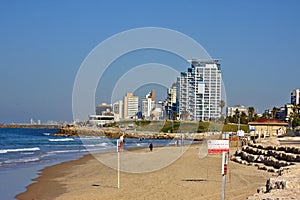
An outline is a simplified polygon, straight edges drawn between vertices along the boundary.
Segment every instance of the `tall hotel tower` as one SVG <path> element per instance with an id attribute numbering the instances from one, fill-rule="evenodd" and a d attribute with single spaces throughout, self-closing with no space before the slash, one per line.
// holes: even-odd
<path id="1" fill-rule="evenodd" d="M 177 95 L 179 106 L 178 108 L 179 116 L 184 112 L 188 112 L 190 120 L 202 120 L 207 121 L 213 119 L 219 118 L 221 110 L 220 108 L 221 94 L 221 70 L 219 60 L 198 60 L 189 60 L 191 67 L 185 72 L 180 73 L 182 74 L 177 79 Z"/>

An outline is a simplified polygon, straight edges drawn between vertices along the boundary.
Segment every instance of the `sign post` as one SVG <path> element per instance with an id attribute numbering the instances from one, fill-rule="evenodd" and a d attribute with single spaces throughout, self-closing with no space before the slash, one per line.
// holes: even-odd
<path id="1" fill-rule="evenodd" d="M 222 200 L 225 200 L 225 195 L 226 179 L 227 172 L 228 162 L 228 153 L 226 152 L 222 152 Z"/>
<path id="2" fill-rule="evenodd" d="M 228 152 L 229 154 L 229 140 L 208 140 L 207 142 L 208 150 L 208 154 L 222 154 L 222 152 Z"/>
<path id="3" fill-rule="evenodd" d="M 226 199 L 225 198 L 225 192 L 226 180 L 226 176 L 228 168 L 227 169 L 228 165 L 229 149 L 229 140 L 208 140 L 207 142 L 208 150 L 208 154 L 222 154 L 222 200 Z"/>
<path id="4" fill-rule="evenodd" d="M 117 141 L 117 156 L 118 156 L 117 160 L 117 164 L 118 178 L 118 190 L 120 187 L 120 154 L 121 146 L 119 138 Z"/>

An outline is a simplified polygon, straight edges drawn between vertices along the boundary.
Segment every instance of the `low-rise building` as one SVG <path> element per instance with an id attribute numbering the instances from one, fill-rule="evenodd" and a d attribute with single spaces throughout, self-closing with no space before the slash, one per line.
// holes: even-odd
<path id="1" fill-rule="evenodd" d="M 288 121 L 287 115 L 286 112 L 286 107 L 282 107 L 278 108 L 278 109 L 276 113 L 275 118 L 280 120 L 283 121 Z"/>
<path id="2" fill-rule="evenodd" d="M 288 123 L 275 119 L 271 118 L 273 119 L 261 119 L 251 122 L 248 123 L 252 132 L 251 135 L 252 136 L 259 138 L 264 137 L 262 138 L 269 137 L 276 137 L 279 135 L 285 134 L 286 132 L 286 128 L 288 125 Z"/>
<path id="3" fill-rule="evenodd" d="M 114 115 L 89 115 L 89 118 L 88 123 L 92 125 L 96 125 L 100 126 L 105 124 L 108 123 L 113 123 L 115 120 Z"/>
<path id="4" fill-rule="evenodd" d="M 112 104 L 108 104 L 104 102 L 100 104 L 101 105 L 96 106 L 96 115 L 106 115 L 108 113 L 112 113 Z"/>
<path id="5" fill-rule="evenodd" d="M 240 114 L 243 112 L 248 116 L 248 108 L 242 105 L 236 105 L 232 107 L 227 107 L 227 111 L 226 114 L 227 112 L 227 117 L 233 117 L 236 113 L 237 110 Z"/>
<path id="6" fill-rule="evenodd" d="M 290 121 L 291 116 L 293 116 L 294 110 L 294 105 L 292 104 L 285 104 L 285 106 L 278 109 L 276 113 L 275 118 L 283 121 L 288 122 Z"/>

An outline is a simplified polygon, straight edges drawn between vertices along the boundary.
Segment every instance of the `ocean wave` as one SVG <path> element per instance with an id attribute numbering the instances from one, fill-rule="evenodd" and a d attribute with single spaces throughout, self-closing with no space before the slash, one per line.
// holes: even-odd
<path id="1" fill-rule="evenodd" d="M 81 152 L 85 152 L 88 150 L 84 149 L 78 149 L 76 150 L 60 150 L 48 152 L 47 155 L 53 155 L 63 153 L 72 153 Z"/>
<path id="2" fill-rule="evenodd" d="M 3 161 L 2 164 L 6 164 L 17 163 L 22 163 L 35 162 L 41 160 L 37 157 L 33 157 L 31 158 L 26 158 L 14 159 Z"/>
<path id="3" fill-rule="evenodd" d="M 61 139 L 47 139 L 51 142 L 55 142 L 68 141 L 72 141 L 75 139 L 71 138 L 65 138 Z"/>
<path id="4" fill-rule="evenodd" d="M 27 148 L 13 149 L 4 149 L 0 150 L 0 154 L 8 153 L 12 152 L 16 152 L 31 151 L 38 151 L 41 149 L 39 147 L 35 147 L 33 148 Z"/>
<path id="5" fill-rule="evenodd" d="M 30 155 L 34 154 L 34 152 L 21 152 L 22 155 Z"/>
<path id="6" fill-rule="evenodd" d="M 109 146 L 109 144 L 105 142 L 98 144 L 98 146 Z"/>
<path id="7" fill-rule="evenodd" d="M 52 134 L 52 133 L 51 133 L 46 132 L 42 134 L 48 136 Z"/>
<path id="8" fill-rule="evenodd" d="M 67 153 L 80 152 L 80 150 L 56 150 L 58 151 L 53 151 L 49 152 L 49 154 L 53 154 L 62 153 Z"/>
<path id="9" fill-rule="evenodd" d="M 82 146 L 89 147 L 97 147 L 102 146 L 100 147 L 114 146 L 109 144 L 110 143 L 102 142 L 104 143 L 92 144 L 85 144 Z"/>
<path id="10" fill-rule="evenodd" d="M 101 136 L 103 137 L 97 136 L 83 136 L 85 137 L 81 136 L 77 139 L 83 141 L 91 141 L 89 140 L 96 141 L 105 139 L 105 137 Z"/>

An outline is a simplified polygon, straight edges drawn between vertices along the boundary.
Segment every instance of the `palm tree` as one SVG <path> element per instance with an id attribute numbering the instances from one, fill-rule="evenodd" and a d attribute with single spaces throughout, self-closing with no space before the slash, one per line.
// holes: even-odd
<path id="1" fill-rule="evenodd" d="M 299 114 L 299 105 L 295 104 L 294 104 L 292 108 L 292 112 L 291 112 L 289 117 L 289 121 L 293 128 L 294 128 L 293 125 L 293 123 L 294 125 L 297 120 L 298 122 Z"/>
<path id="2" fill-rule="evenodd" d="M 275 107 L 273 107 L 272 112 L 272 117 L 275 118 L 276 118 L 276 113 L 278 112 L 279 108 Z"/>
<path id="3" fill-rule="evenodd" d="M 242 112 L 240 116 L 241 123 L 243 124 L 247 124 L 247 116 L 245 112 Z"/>
<path id="4" fill-rule="evenodd" d="M 235 111 L 235 117 L 238 118 L 240 117 L 240 112 L 237 108 Z"/>
<path id="5" fill-rule="evenodd" d="M 223 108 L 225 107 L 225 101 L 223 100 L 221 100 L 219 105 L 221 109 L 221 116 L 223 112 Z"/>
<path id="6" fill-rule="evenodd" d="M 173 120 L 177 120 L 178 114 L 177 112 L 174 112 L 172 113 L 173 117 L 172 115 L 173 119 Z"/>
<path id="7" fill-rule="evenodd" d="M 248 110 L 248 115 L 249 121 L 252 121 L 254 117 L 254 113 L 255 111 L 254 107 L 249 107 Z"/>
<path id="8" fill-rule="evenodd" d="M 184 110 L 184 111 L 181 112 L 181 119 L 183 120 L 187 120 L 189 116 L 189 112 Z"/>

